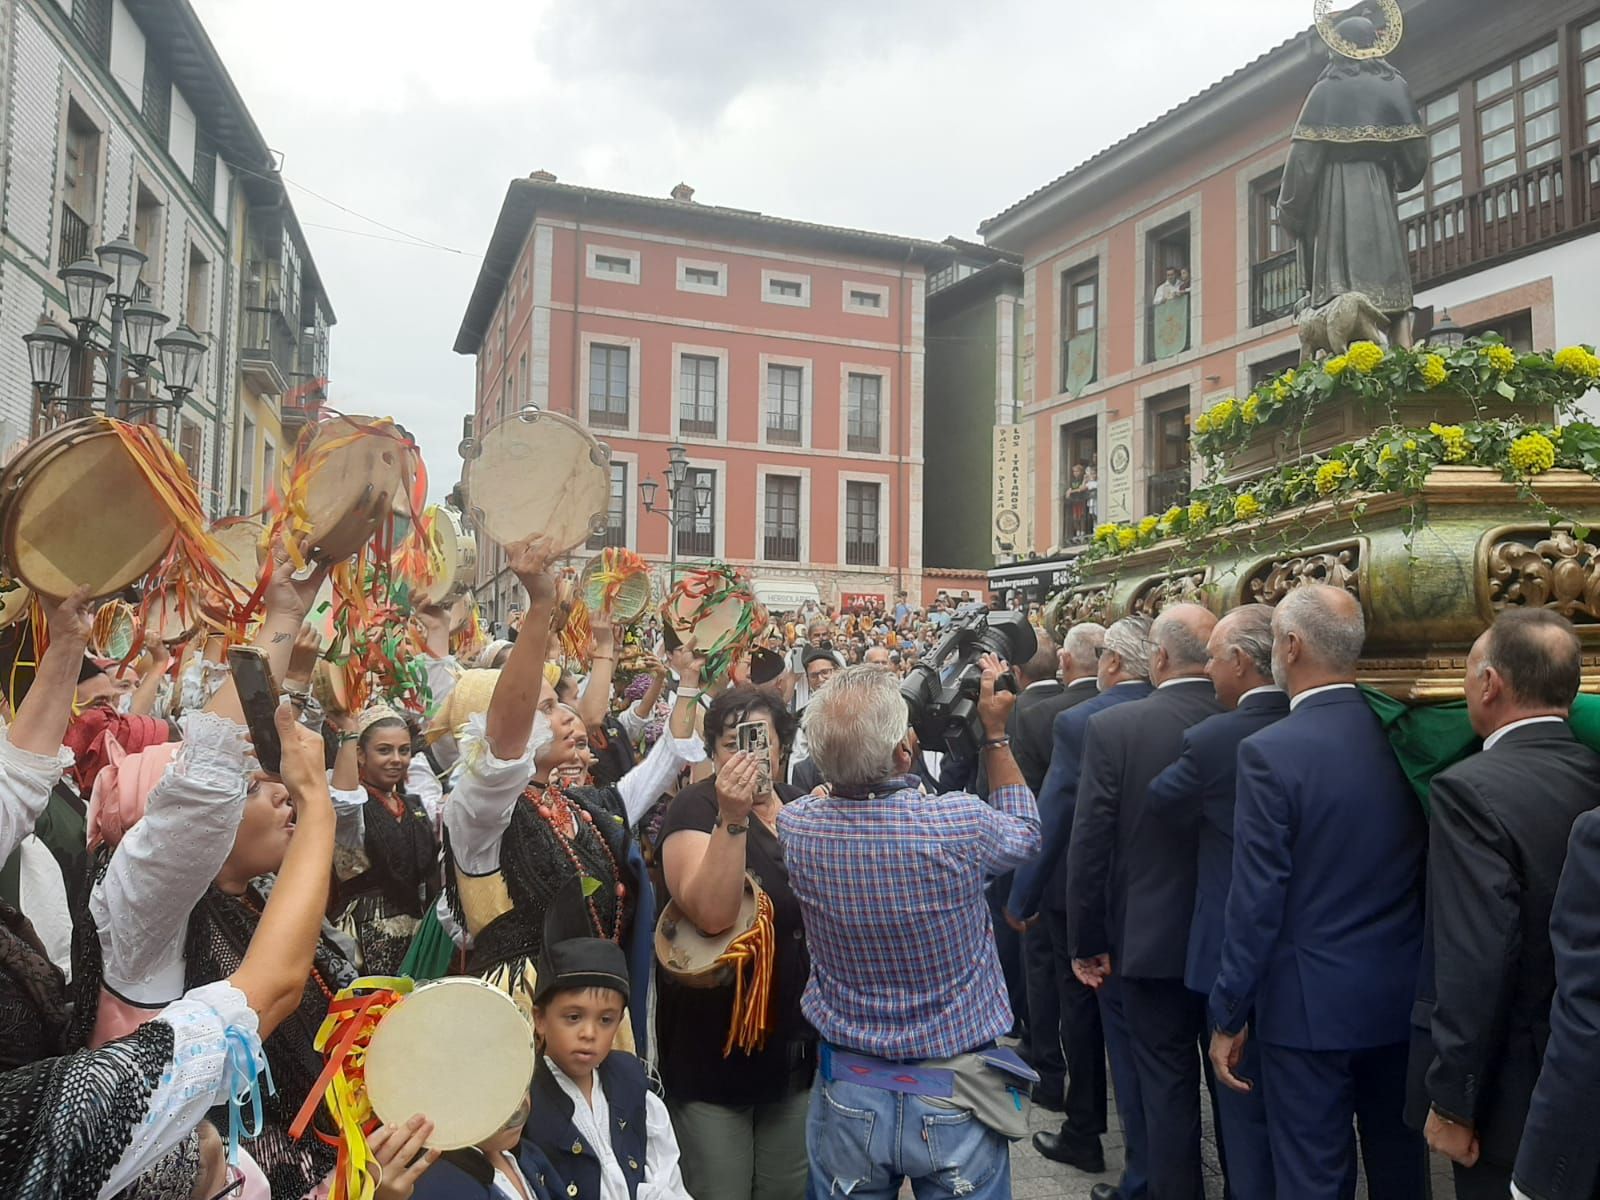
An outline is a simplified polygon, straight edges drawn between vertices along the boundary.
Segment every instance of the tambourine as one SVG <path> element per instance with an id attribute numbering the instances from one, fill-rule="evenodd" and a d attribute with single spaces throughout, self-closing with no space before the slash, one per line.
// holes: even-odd
<path id="1" fill-rule="evenodd" d="M 26 446 L 0 476 L 0 550 L 15 576 L 44 596 L 63 597 L 82 586 L 94 597 L 114 595 L 153 570 L 167 553 L 177 532 L 171 509 L 155 490 L 113 421 L 92 417 L 66 423 Z M 162 468 L 181 474 L 181 461 L 166 447 L 169 460 Z"/>
<path id="2" fill-rule="evenodd" d="M 89 644 L 94 653 L 100 657 L 122 662 L 131 655 L 138 633 L 137 611 L 124 600 L 114 599 L 103 604 L 96 610 L 91 629 Z"/>
<path id="3" fill-rule="evenodd" d="M 323 421 L 315 427 L 300 448 L 292 476 L 303 476 L 303 497 L 293 501 L 299 525 L 296 531 L 303 555 L 320 563 L 336 563 L 354 556 L 397 510 L 407 508 L 419 468 L 417 450 L 392 423 L 362 416 L 338 416 Z M 299 492 L 302 481 L 296 480 L 290 491 Z"/>
<path id="4" fill-rule="evenodd" d="M 652 606 L 654 595 L 648 564 L 637 554 L 627 549 L 608 547 L 586 565 L 578 581 L 578 594 L 594 620 L 616 622 L 626 626 L 633 624 L 645 616 Z"/>
<path id="5" fill-rule="evenodd" d="M 744 573 L 729 567 L 714 565 L 689 570 L 678 582 L 662 606 L 662 618 L 681 640 L 695 634 L 698 650 L 707 656 L 707 677 L 717 677 L 738 650 L 756 639 L 769 622 L 766 610 L 757 600 Z"/>
<path id="6" fill-rule="evenodd" d="M 349 716 L 353 705 L 345 671 L 339 666 L 320 658 L 315 665 L 312 681 L 312 695 L 324 711 Z"/>
<path id="7" fill-rule="evenodd" d="M 188 641 L 199 631 L 198 613 L 186 617 L 182 611 L 176 591 L 170 588 L 161 588 L 150 595 L 144 610 L 145 632 L 147 637 L 158 640 L 169 646 Z"/>
<path id="8" fill-rule="evenodd" d="M 727 931 L 714 935 L 705 934 L 685 915 L 676 899 L 669 901 L 657 921 L 654 944 L 657 961 L 668 974 L 685 986 L 697 988 L 713 988 L 728 985 L 733 979 L 733 968 L 725 959 L 731 944 L 755 928 L 760 907 L 761 889 L 747 873 L 737 917 Z"/>
<path id="9" fill-rule="evenodd" d="M 33 592 L 27 586 L 16 580 L 9 580 L 9 585 L 0 590 L 0 629 L 6 628 L 28 613 Z"/>
<path id="10" fill-rule="evenodd" d="M 465 526 L 459 513 L 445 506 L 433 506 L 426 510 L 434 546 L 437 553 L 436 576 L 430 584 L 417 587 L 413 593 L 413 600 L 420 606 L 439 606 L 470 590 L 473 585 L 477 566 L 477 540 Z"/>
<path id="11" fill-rule="evenodd" d="M 538 533 L 551 538 L 558 552 L 570 551 L 607 526 L 610 497 L 610 450 L 575 420 L 529 407 L 471 442 L 462 481 L 473 526 L 500 546 L 508 546 Z"/>
<path id="12" fill-rule="evenodd" d="M 371 1036 L 364 1060 L 364 1082 L 373 1112 L 383 1121 L 398 1126 L 420 1112 L 434 1120 L 434 1131 L 425 1144 L 431 1149 L 450 1150 L 477 1145 L 503 1128 L 527 1095 L 535 1067 L 532 1029 L 513 999 L 480 979 L 455 976 L 417 986 L 382 1017 Z"/>
<path id="13" fill-rule="evenodd" d="M 265 558 L 263 548 L 264 527 L 256 520 L 249 518 L 229 518 L 212 525 L 210 533 L 219 550 L 216 560 L 216 565 L 236 591 L 241 602 L 252 596 L 258 585 Z"/>

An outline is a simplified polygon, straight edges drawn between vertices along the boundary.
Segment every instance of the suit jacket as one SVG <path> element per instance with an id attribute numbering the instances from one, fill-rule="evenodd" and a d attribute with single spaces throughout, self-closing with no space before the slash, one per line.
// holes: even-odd
<path id="1" fill-rule="evenodd" d="M 1249 1021 L 1262 1040 L 1286 1047 L 1319 1051 L 1367 1049 L 1407 1042 L 1422 943 L 1425 822 L 1414 792 L 1396 760 L 1379 720 L 1357 688 L 1345 687 L 1306 696 L 1286 717 L 1241 742 L 1239 752 L 1233 867 L 1219 977 L 1210 995 L 1213 1026 L 1235 1033 Z"/>
<path id="2" fill-rule="evenodd" d="M 494 1185 L 494 1168 L 483 1155 L 470 1146 L 436 1162 L 416 1180 L 411 1200 L 496 1200 L 501 1194 Z M 524 1137 L 515 1151 L 518 1164 L 534 1200 L 564 1200 L 565 1194 L 549 1162 L 537 1146 Z"/>
<path id="3" fill-rule="evenodd" d="M 1222 711 L 1209 678 L 1172 680 L 1141 701 L 1098 714 L 1090 718 L 1067 861 L 1067 911 L 1069 938 L 1075 958 L 1111 953 L 1116 973 L 1131 978 L 1177 979 L 1183 976 L 1196 879 L 1196 836 L 1192 822 L 1175 822 L 1149 814 L 1147 790 L 1152 780 L 1180 756 L 1184 730 Z"/>
<path id="4" fill-rule="evenodd" d="M 1595 1137 L 1595 1115 L 1600 1106 L 1600 1041 L 1593 1032 L 1600 1027 L 1600 894 L 1600 813 L 1588 812 L 1573 824 L 1566 858 L 1552 908 L 1550 932 L 1557 981 L 1543 1063 L 1528 1109 L 1513 1177 L 1517 1185 L 1534 1200 L 1587 1200 L 1600 1195 L 1600 1137 Z"/>
<path id="5" fill-rule="evenodd" d="M 1093 676 L 1078 679 L 1026 708 L 1017 718 L 1017 732 L 1013 740 L 1013 753 L 1026 781 L 1037 797 L 1041 794 L 1052 757 L 1054 721 L 1057 715 L 1099 695 L 1097 682 Z"/>
<path id="6" fill-rule="evenodd" d="M 1018 694 L 1006 727 L 1006 735 L 1012 739 L 1012 747 L 1014 758 L 1019 753 L 1021 721 L 1025 714 L 1061 695 L 1064 687 L 1059 681 L 1050 680 L 1026 687 Z M 975 791 L 976 795 L 987 800 L 990 794 L 986 764 L 980 756 Z M 1030 781 L 1030 790 L 1034 790 L 1037 798 L 1037 787 Z"/>
<path id="7" fill-rule="evenodd" d="M 1064 912 L 1066 883 L 1066 854 L 1071 835 L 1084 741 L 1090 717 L 1104 709 L 1143 699 L 1152 693 L 1149 683 L 1139 681 L 1120 684 L 1086 699 L 1057 714 L 1052 725 L 1053 749 L 1042 791 L 1036 794 L 1042 822 L 1042 848 L 1039 857 L 1017 869 L 1007 908 L 1014 916 L 1033 916 L 1043 905 Z"/>
<path id="8" fill-rule="evenodd" d="M 1220 963 L 1224 914 L 1232 873 L 1238 747 L 1244 739 L 1288 715 L 1288 696 L 1274 689 L 1246 697 L 1233 711 L 1217 714 L 1184 731 L 1183 748 L 1177 760 L 1150 783 L 1146 801 L 1148 817 L 1172 828 L 1174 836 L 1194 837 L 1197 872 L 1184 973 L 1186 986 L 1207 995 L 1217 978 Z"/>
<path id="9" fill-rule="evenodd" d="M 1430 1104 L 1446 1115 L 1475 1124 L 1484 1160 L 1508 1169 L 1513 1164 L 1549 1035 L 1549 1013 L 1557 981 L 1548 925 L 1574 820 L 1600 803 L 1600 755 L 1577 742 L 1564 722 L 1548 722 L 1510 730 L 1492 748 L 1443 770 L 1431 783 L 1426 945 L 1415 1007 L 1409 1118 L 1420 1127 Z"/>

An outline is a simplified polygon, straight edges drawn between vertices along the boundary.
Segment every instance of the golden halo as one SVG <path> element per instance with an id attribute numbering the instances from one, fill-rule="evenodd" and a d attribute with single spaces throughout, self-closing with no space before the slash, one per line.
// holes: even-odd
<path id="1" fill-rule="evenodd" d="M 1354 60 L 1363 60 L 1387 57 L 1399 44 L 1403 34 L 1403 15 L 1397 0 L 1373 0 L 1384 13 L 1385 25 L 1375 45 L 1369 48 L 1362 48 L 1337 34 L 1332 11 L 1336 0 L 1315 0 L 1315 22 L 1320 36 L 1335 53 Z M 1347 15 L 1349 10 L 1340 10 L 1340 17 Z"/>

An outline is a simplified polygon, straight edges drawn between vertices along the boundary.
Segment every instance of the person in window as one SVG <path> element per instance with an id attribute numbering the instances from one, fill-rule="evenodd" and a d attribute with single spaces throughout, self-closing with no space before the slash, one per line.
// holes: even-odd
<path id="1" fill-rule="evenodd" d="M 1179 271 L 1177 267 L 1170 266 L 1166 268 L 1163 282 L 1158 286 L 1154 295 L 1153 303 L 1159 305 L 1176 298 L 1181 292 L 1179 285 Z"/>
<path id="2" fill-rule="evenodd" d="M 705 741 L 716 775 L 686 788 L 673 801 L 661 834 L 667 888 L 688 919 L 705 932 L 725 932 L 737 918 L 749 871 L 773 903 L 776 938 L 771 1029 L 762 1049 L 748 1053 L 736 1047 L 723 1054 L 736 1002 L 732 985 L 710 990 L 684 987 L 661 970 L 657 1015 L 660 1067 L 681 1151 L 685 1183 L 696 1200 L 795 1200 L 805 1194 L 807 1168 L 805 1124 L 809 1090 L 815 1071 L 815 1034 L 799 1008 L 810 965 L 799 904 L 790 888 L 775 830 L 780 809 L 803 793 L 781 781 L 781 759 L 795 732 L 795 720 L 773 693 L 746 686 L 723 692 L 705 715 Z M 769 745 L 766 763 L 738 750 L 738 725 L 751 722 L 763 724 Z"/>
<path id="3" fill-rule="evenodd" d="M 1188 267 L 1179 268 L 1178 279 L 1178 292 L 1181 294 L 1187 294 L 1191 289 L 1191 280 L 1190 271 Z"/>

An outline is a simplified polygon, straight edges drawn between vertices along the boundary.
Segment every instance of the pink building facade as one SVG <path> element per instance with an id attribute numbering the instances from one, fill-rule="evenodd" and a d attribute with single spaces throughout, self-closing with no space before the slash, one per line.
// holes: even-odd
<path id="1" fill-rule="evenodd" d="M 896 593 L 922 596 L 923 312 L 926 267 L 948 252 L 938 244 L 803 223 L 695 203 L 682 185 L 669 200 L 563 185 L 544 172 L 511 183 L 454 349 L 478 358 L 473 427 L 480 433 L 530 404 L 577 419 L 612 449 L 612 502 L 608 532 L 573 554 L 576 562 L 605 545 L 628 546 L 664 569 L 671 556 L 669 522 L 642 503 L 640 481 L 665 482 L 669 446 L 683 445 L 691 471 L 679 505 L 686 508 L 696 484 L 711 503 L 679 518 L 678 564 L 713 559 L 748 568 L 771 606 L 810 596 L 826 604 L 873 596 L 892 606 Z M 503 618 L 520 594 L 497 550 L 480 555 L 479 599 L 487 610 Z M 664 485 L 654 499 L 658 511 L 668 504 Z"/>

